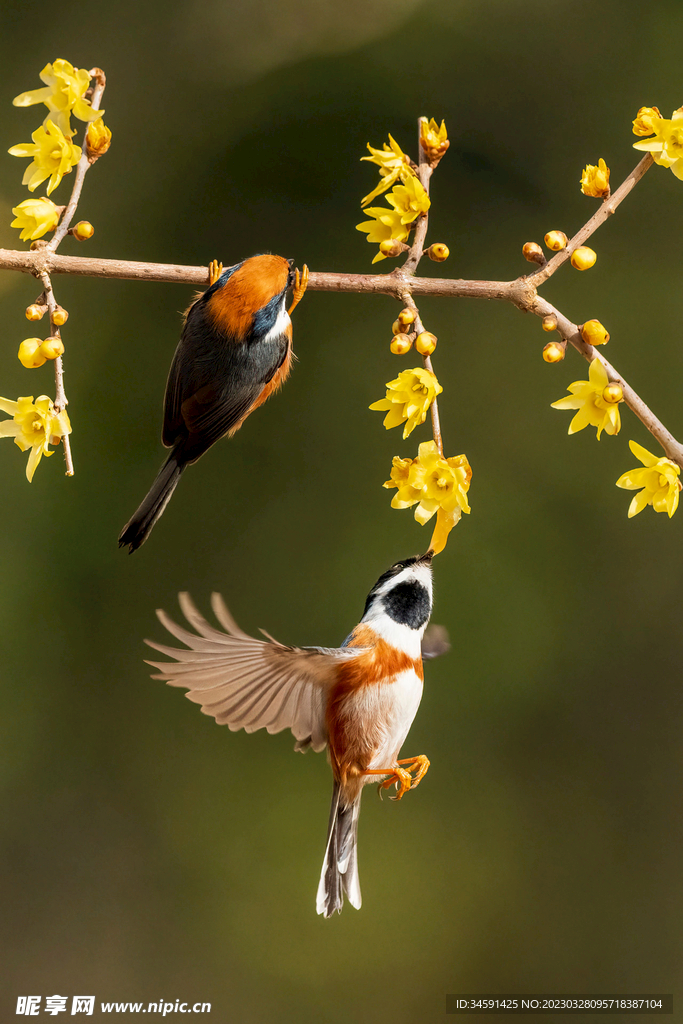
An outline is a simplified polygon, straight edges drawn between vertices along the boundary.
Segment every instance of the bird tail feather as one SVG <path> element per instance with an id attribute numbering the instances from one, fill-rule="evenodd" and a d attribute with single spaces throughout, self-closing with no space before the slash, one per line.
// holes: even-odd
<path id="1" fill-rule="evenodd" d="M 123 529 L 119 537 L 119 547 L 128 546 L 131 553 L 142 545 L 149 535 L 153 527 L 162 514 L 177 485 L 185 464 L 179 462 L 177 453 L 174 449 L 161 468 L 148 493 L 132 517 Z"/>
<path id="2" fill-rule="evenodd" d="M 357 836 L 361 793 L 351 803 L 345 804 L 340 785 L 335 779 L 329 822 L 327 844 L 317 895 L 316 905 L 317 913 L 329 917 L 335 912 L 341 912 L 345 895 L 353 907 L 359 909 L 362 901 L 359 881 L 357 857 Z"/>

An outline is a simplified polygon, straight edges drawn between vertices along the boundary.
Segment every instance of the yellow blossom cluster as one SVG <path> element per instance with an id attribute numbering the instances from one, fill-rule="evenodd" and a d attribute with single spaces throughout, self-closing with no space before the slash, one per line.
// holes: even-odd
<path id="1" fill-rule="evenodd" d="M 389 144 L 385 143 L 382 150 L 368 146 L 371 155 L 360 159 L 378 164 L 381 178 L 379 185 L 361 201 L 362 207 L 379 195 L 391 188 L 391 192 L 386 196 L 389 207 L 368 207 L 366 212 L 371 219 L 356 225 L 357 230 L 366 232 L 368 242 L 380 244 L 380 250 L 373 259 L 375 263 L 401 251 L 412 227 L 420 216 L 426 213 L 430 206 L 429 195 L 418 178 L 412 161 L 401 149 L 397 142 L 389 134 Z M 439 129 L 432 118 L 431 122 L 422 121 L 420 139 L 425 152 L 439 151 L 442 156 L 448 146 L 444 122 Z M 396 249 L 391 253 L 382 249 Z"/>
<path id="2" fill-rule="evenodd" d="M 414 515 L 417 522 L 424 526 L 437 511 L 439 515 L 431 549 L 436 553 L 444 548 L 448 533 L 461 517 L 462 512 L 469 513 L 470 509 L 467 498 L 472 472 L 465 454 L 447 459 L 440 453 L 434 440 L 419 445 L 417 459 L 394 457 L 390 479 L 384 483 L 384 488 L 397 488 L 391 503 L 392 507 L 400 509 L 416 506 Z"/>
<path id="3" fill-rule="evenodd" d="M 634 143 L 634 148 L 650 153 L 657 164 L 671 169 L 675 176 L 683 180 L 683 107 L 673 111 L 671 119 L 662 118 L 657 107 L 642 107 L 633 123 L 633 133 L 639 136 L 653 135 L 655 137 Z"/>
<path id="4" fill-rule="evenodd" d="M 88 124 L 87 151 L 90 160 L 95 159 L 109 148 L 111 134 L 101 120 L 104 111 L 93 109 L 86 96 L 91 80 L 91 72 L 74 68 L 67 60 L 59 59 L 42 69 L 40 76 L 46 87 L 20 94 L 13 101 L 15 106 L 25 107 L 43 103 L 48 111 L 42 125 L 32 133 L 31 142 L 14 145 L 8 150 L 11 155 L 32 160 L 23 174 L 22 183 L 32 192 L 42 183 L 49 179 L 46 189 L 48 197 L 82 157 L 82 148 L 72 141 L 76 131 L 71 125 L 71 115 Z M 55 228 L 59 220 L 60 212 L 47 198 L 23 203 L 13 209 L 16 218 L 12 226 L 21 229 L 21 240 L 36 240 Z"/>
<path id="5" fill-rule="evenodd" d="M 56 412 L 50 397 L 42 395 L 33 402 L 33 396 L 20 398 L 15 402 L 0 397 L 0 410 L 10 414 L 14 418 L 0 422 L 0 437 L 13 437 L 16 444 L 22 452 L 31 449 L 26 470 L 27 479 L 31 483 L 35 470 L 43 455 L 50 456 L 49 444 L 57 445 L 60 439 L 72 431 L 67 411 Z"/>

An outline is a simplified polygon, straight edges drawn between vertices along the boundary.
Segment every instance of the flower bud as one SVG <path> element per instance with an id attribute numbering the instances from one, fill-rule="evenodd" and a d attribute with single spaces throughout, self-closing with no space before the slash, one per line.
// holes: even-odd
<path id="1" fill-rule="evenodd" d="M 398 320 L 403 327 L 408 326 L 414 322 L 416 318 L 416 315 L 410 308 L 406 307 L 399 313 Z"/>
<path id="2" fill-rule="evenodd" d="M 551 314 L 543 318 L 542 323 L 542 329 L 547 332 L 553 331 L 557 329 L 557 320 L 555 315 Z"/>
<path id="3" fill-rule="evenodd" d="M 556 363 L 562 361 L 565 356 L 565 347 L 557 342 L 549 342 L 544 348 L 542 353 L 544 361 L 551 363 Z"/>
<path id="4" fill-rule="evenodd" d="M 396 335 L 403 332 L 403 326 L 398 319 L 392 323 L 392 335 Z"/>
<path id="5" fill-rule="evenodd" d="M 593 319 L 583 324 L 581 328 L 581 337 L 587 343 L 594 346 L 605 344 L 610 340 L 610 336 L 600 321 Z"/>
<path id="6" fill-rule="evenodd" d="M 66 323 L 69 317 L 69 313 L 62 306 L 57 306 L 51 318 L 54 325 L 60 327 Z"/>
<path id="7" fill-rule="evenodd" d="M 582 173 L 580 184 L 581 190 L 585 195 L 596 198 L 607 198 L 610 194 L 609 177 L 610 179 L 610 170 L 607 166 L 603 158 L 599 158 L 598 165 L 593 165 L 587 164 Z"/>
<path id="8" fill-rule="evenodd" d="M 18 357 L 23 366 L 27 368 L 37 368 L 43 365 L 46 361 L 45 356 L 39 351 L 42 344 L 42 340 L 37 338 L 31 338 L 22 341 L 18 351 Z"/>
<path id="9" fill-rule="evenodd" d="M 449 147 L 450 143 L 447 137 L 445 122 L 442 120 L 440 127 L 433 117 L 427 121 L 427 118 L 421 118 L 420 123 L 420 144 L 423 150 L 426 154 L 431 164 L 434 165 L 441 159 Z"/>
<path id="10" fill-rule="evenodd" d="M 43 341 L 38 352 L 46 359 L 53 360 L 62 355 L 64 351 L 64 346 L 60 337 L 52 336 Z"/>
<path id="11" fill-rule="evenodd" d="M 546 263 L 546 259 L 540 246 L 538 243 L 532 242 L 526 242 L 522 248 L 522 253 L 527 261 L 536 263 L 542 265 Z"/>
<path id="12" fill-rule="evenodd" d="M 399 333 L 394 336 L 390 346 L 391 352 L 396 355 L 405 355 L 412 347 L 412 341 L 410 337 L 404 333 Z"/>
<path id="13" fill-rule="evenodd" d="M 405 244 L 395 239 L 388 239 L 379 243 L 379 250 L 382 255 L 386 257 L 397 257 L 406 248 Z"/>
<path id="14" fill-rule="evenodd" d="M 549 249 L 553 251 L 559 251 L 567 247 L 568 241 L 568 237 L 563 231 L 557 230 L 553 230 L 544 235 L 544 242 Z"/>
<path id="15" fill-rule="evenodd" d="M 661 113 L 657 107 L 641 107 L 638 112 L 637 117 L 633 122 L 633 133 L 638 136 L 646 136 L 654 133 L 656 129 L 653 123 L 655 119 L 661 119 Z"/>
<path id="16" fill-rule="evenodd" d="M 26 308 L 25 315 L 27 320 L 32 321 L 37 321 L 41 320 L 47 309 L 47 305 L 31 304 Z"/>
<path id="17" fill-rule="evenodd" d="M 617 384 L 611 383 L 604 388 L 602 394 L 604 401 L 610 404 L 616 404 L 623 401 L 623 392 L 621 387 Z"/>
<path id="18" fill-rule="evenodd" d="M 571 256 L 571 265 L 578 270 L 583 270 L 591 268 L 596 263 L 597 255 L 593 249 L 585 246 L 581 246 L 574 251 Z"/>
<path id="19" fill-rule="evenodd" d="M 80 221 L 72 228 L 71 228 L 69 233 L 73 235 L 77 240 L 81 241 L 86 240 L 92 237 L 94 233 L 94 227 L 89 221 Z"/>
<path id="20" fill-rule="evenodd" d="M 424 331 L 419 334 L 415 340 L 415 348 L 422 356 L 430 356 L 434 351 L 437 344 L 437 338 L 430 332 Z"/>
<path id="21" fill-rule="evenodd" d="M 434 243 L 428 248 L 427 253 L 428 257 L 433 261 L 438 262 L 443 262 L 449 257 L 450 252 L 447 246 L 442 243 Z"/>
<path id="22" fill-rule="evenodd" d="M 88 127 L 85 138 L 87 155 L 93 161 L 106 153 L 110 147 L 112 134 L 110 130 L 105 126 L 101 117 L 95 121 L 91 122 Z"/>

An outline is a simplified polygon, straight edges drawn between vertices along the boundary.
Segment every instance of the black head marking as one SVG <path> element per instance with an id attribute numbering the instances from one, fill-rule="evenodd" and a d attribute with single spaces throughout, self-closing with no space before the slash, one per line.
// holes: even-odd
<path id="1" fill-rule="evenodd" d="M 431 600 L 428 589 L 416 580 L 406 580 L 399 583 L 388 591 L 381 599 L 384 610 L 389 617 L 399 624 L 407 626 L 415 630 L 419 629 L 427 623 L 431 614 Z"/>
<path id="2" fill-rule="evenodd" d="M 419 565 L 430 566 L 432 561 L 432 553 L 428 552 L 425 554 L 411 557 L 405 560 L 397 562 L 381 575 L 369 593 L 365 605 L 363 615 L 367 614 L 368 608 L 377 594 L 378 590 L 386 583 L 405 569 L 410 567 Z M 429 619 L 429 611 L 426 618 Z"/>

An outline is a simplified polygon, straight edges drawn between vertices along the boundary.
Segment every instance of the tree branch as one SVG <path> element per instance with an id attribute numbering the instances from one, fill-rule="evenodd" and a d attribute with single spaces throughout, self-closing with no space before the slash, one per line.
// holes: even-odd
<path id="1" fill-rule="evenodd" d="M 543 317 L 552 314 L 557 318 L 559 334 L 589 361 L 597 357 L 604 365 L 610 379 L 622 387 L 625 402 L 658 441 L 669 458 L 683 469 L 683 447 L 600 352 L 582 340 L 579 327 L 538 294 L 537 290 L 614 211 L 651 166 L 652 158 L 648 153 L 619 187 L 571 240 L 566 249 L 560 251 L 542 268 L 511 281 L 490 281 L 415 277 L 407 265 L 417 247 L 412 246 L 405 266 L 385 275 L 371 275 L 317 272 L 310 272 L 308 291 L 388 295 L 416 309 L 413 296 L 458 297 L 508 301 L 521 310 Z M 65 256 L 40 245 L 31 251 L 0 250 L 0 268 L 28 273 L 40 279 L 43 274 L 67 274 L 105 278 L 188 284 L 205 288 L 209 283 L 208 267 L 202 267 Z M 441 437 L 438 420 L 433 425 L 435 441 Z M 424 231 L 426 235 L 427 221 L 425 216 Z"/>

